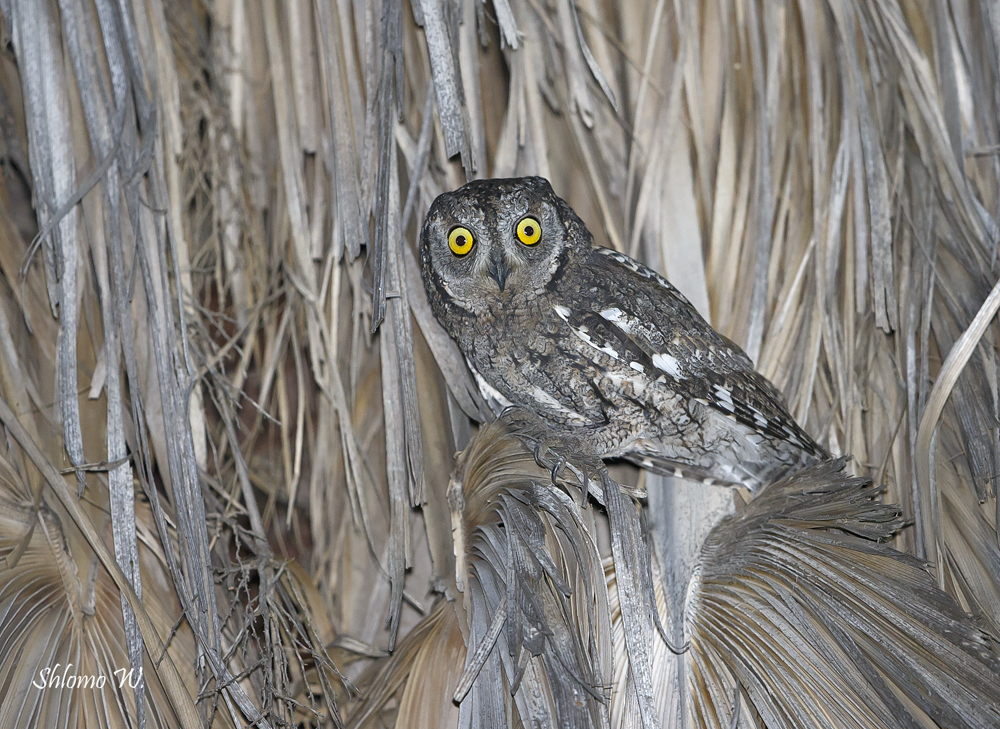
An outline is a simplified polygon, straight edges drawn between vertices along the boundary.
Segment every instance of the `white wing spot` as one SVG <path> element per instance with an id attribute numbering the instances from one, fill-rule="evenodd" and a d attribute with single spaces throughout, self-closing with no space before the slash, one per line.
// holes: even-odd
<path id="1" fill-rule="evenodd" d="M 718 398 L 732 406 L 733 403 L 731 392 L 729 389 L 719 385 L 712 385 L 715 391 Z"/>
<path id="2" fill-rule="evenodd" d="M 568 319 L 571 312 L 567 307 L 557 304 L 552 307 L 557 315 L 567 323 L 575 335 L 592 347 L 606 354 L 616 360 L 620 359 L 619 358 L 618 352 L 610 346 L 598 346 L 589 335 L 586 327 L 576 327 L 569 323 Z"/>
<path id="3" fill-rule="evenodd" d="M 660 274 L 630 258 L 614 250 L 601 247 L 597 249 L 599 253 L 609 257 L 628 268 L 639 275 L 647 279 L 651 279 L 672 293 L 683 302 L 688 303 L 686 298 Z"/>
<path id="4" fill-rule="evenodd" d="M 579 413 L 571 409 L 567 408 L 542 389 L 535 385 L 532 391 L 532 397 L 544 406 L 556 411 L 573 421 L 580 423 L 586 422 L 586 419 Z"/>
<path id="5" fill-rule="evenodd" d="M 616 360 L 620 359 L 619 358 L 618 352 L 610 346 L 603 347 L 596 347 L 598 350 L 603 352 L 611 357 Z"/>
<path id="6" fill-rule="evenodd" d="M 600 316 L 606 320 L 616 325 L 620 330 L 626 334 L 632 334 L 634 330 L 634 324 L 635 320 L 627 315 L 620 308 L 614 307 L 600 311 Z"/>
<path id="7" fill-rule="evenodd" d="M 652 360 L 654 366 L 678 380 L 687 379 L 681 372 L 677 358 L 670 355 L 658 353 L 653 355 Z"/>
<path id="8" fill-rule="evenodd" d="M 749 408 L 753 414 L 753 418 L 755 423 L 758 427 L 762 429 L 767 428 L 769 424 L 767 419 L 763 415 L 761 412 L 752 406 L 749 406 Z"/>
<path id="9" fill-rule="evenodd" d="M 469 363 L 469 368 L 473 375 L 481 394 L 488 402 L 492 400 L 502 408 L 510 407 L 513 404 L 509 400 L 486 381 L 478 371 L 478 370 Z"/>
<path id="10" fill-rule="evenodd" d="M 598 248 L 598 252 L 611 258 L 617 262 L 629 268 L 634 272 L 639 272 L 639 264 L 632 259 L 612 249 L 604 248 Z"/>
<path id="11" fill-rule="evenodd" d="M 619 358 L 617 351 L 609 346 L 598 346 L 587 332 L 586 328 L 578 328 L 570 325 L 570 329 L 583 341 L 595 349 L 604 353 L 616 360 Z"/>
<path id="12" fill-rule="evenodd" d="M 629 363 L 630 367 L 640 373 L 645 373 L 645 369 L 642 364 L 637 362 L 633 361 Z"/>

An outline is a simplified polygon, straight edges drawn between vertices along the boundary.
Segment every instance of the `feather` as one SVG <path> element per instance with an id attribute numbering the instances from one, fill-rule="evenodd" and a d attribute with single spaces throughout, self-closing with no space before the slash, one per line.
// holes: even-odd
<path id="1" fill-rule="evenodd" d="M 632 377 L 643 380 L 642 389 L 655 387 L 666 377 L 666 386 L 691 401 L 702 402 L 751 429 L 779 440 L 787 440 L 812 456 L 822 456 L 824 452 L 787 412 L 784 399 L 770 383 L 756 372 L 747 356 L 735 345 L 711 329 L 680 292 L 659 275 L 630 258 L 609 249 L 595 248 L 590 257 L 594 270 L 590 310 L 581 311 L 568 301 L 557 306 L 556 313 L 569 325 L 576 335 L 595 349 L 636 370 Z M 636 277 L 636 283 L 626 290 L 610 292 L 600 286 L 601 271 L 612 265 Z M 638 279 L 652 280 L 659 285 L 654 288 L 644 287 Z"/>

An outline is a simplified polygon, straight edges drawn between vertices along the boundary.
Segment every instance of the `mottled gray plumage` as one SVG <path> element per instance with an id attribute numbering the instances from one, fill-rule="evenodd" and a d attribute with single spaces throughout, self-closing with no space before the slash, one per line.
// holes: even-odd
<path id="1" fill-rule="evenodd" d="M 823 459 L 827 454 L 792 420 L 779 392 L 758 372 L 740 348 L 713 330 L 678 290 L 659 275 L 625 255 L 595 245 L 585 225 L 542 177 L 474 181 L 434 200 L 421 232 L 421 272 L 434 314 L 460 347 L 486 400 L 498 411 L 510 405 L 527 408 L 581 444 L 586 451 L 602 458 L 624 457 L 650 468 L 755 488 L 785 471 Z M 527 246 L 518 239 L 518 224 L 532 233 L 542 232 L 536 243 Z M 471 249 L 459 256 L 451 249 L 449 235 L 462 251 L 473 237 Z"/>

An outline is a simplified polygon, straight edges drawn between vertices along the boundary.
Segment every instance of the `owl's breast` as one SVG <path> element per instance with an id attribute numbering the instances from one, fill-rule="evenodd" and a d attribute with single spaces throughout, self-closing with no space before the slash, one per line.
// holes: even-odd
<path id="1" fill-rule="evenodd" d="M 552 386 L 551 378 L 552 364 L 557 357 L 558 322 L 547 316 L 537 307 L 530 306 L 514 309 L 499 308 L 482 317 L 469 320 L 464 335 L 458 338 L 459 344 L 469 363 L 486 383 L 512 404 L 528 407 L 532 399 L 524 394 L 539 388 L 549 390 Z"/>
<path id="2" fill-rule="evenodd" d="M 580 339 L 559 315 L 553 306 L 543 304 L 495 314 L 470 323 L 460 344 L 484 397 L 497 410 L 513 405 L 529 409 L 555 425 L 570 427 L 604 428 L 634 412 L 650 393 L 635 370 L 622 370 L 614 358 Z"/>

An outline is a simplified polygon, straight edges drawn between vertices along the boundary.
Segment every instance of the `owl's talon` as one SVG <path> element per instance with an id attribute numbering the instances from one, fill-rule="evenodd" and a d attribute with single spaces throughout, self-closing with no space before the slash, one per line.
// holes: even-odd
<path id="1" fill-rule="evenodd" d="M 556 460 L 550 468 L 551 479 L 554 485 L 557 483 L 559 472 L 561 472 L 567 460 L 562 456 L 557 454 Z"/>
<path id="2" fill-rule="evenodd" d="M 549 467 L 545 460 L 544 455 L 547 449 L 542 443 L 535 441 L 531 449 L 533 457 L 538 467 L 547 470 Z"/>

